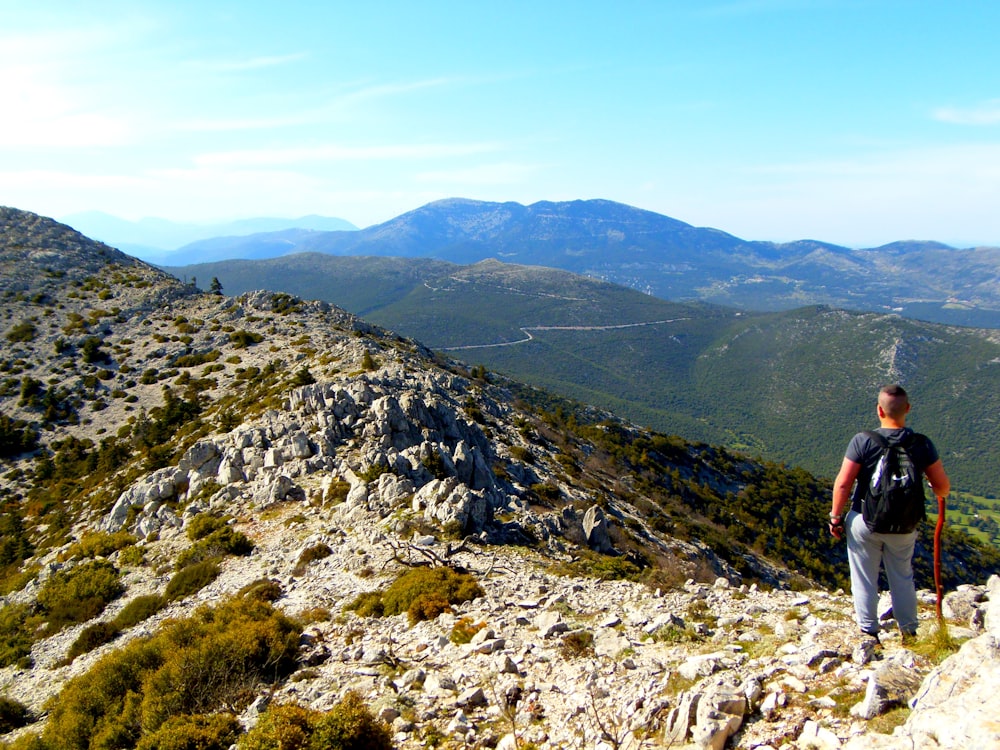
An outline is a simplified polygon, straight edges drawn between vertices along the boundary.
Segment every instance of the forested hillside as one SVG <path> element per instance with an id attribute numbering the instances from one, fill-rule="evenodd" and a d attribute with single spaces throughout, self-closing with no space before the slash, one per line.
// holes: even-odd
<path id="1" fill-rule="evenodd" d="M 932 324 L 889 314 L 847 312 L 821 306 L 771 313 L 754 313 L 699 303 L 672 303 L 622 287 L 548 268 L 520 266 L 491 261 L 465 266 L 398 258 L 340 258 L 308 254 L 267 261 L 209 264 L 194 269 L 202 286 L 215 276 L 233 294 L 257 286 L 325 299 L 457 357 L 604 408 L 660 431 L 721 445 L 828 476 L 835 473 L 850 436 L 875 422 L 873 399 L 880 384 L 900 380 L 914 395 L 913 426 L 936 439 L 956 487 L 994 498 L 1000 494 L 1000 424 L 993 416 L 1000 412 L 1000 336 L 995 331 Z"/>

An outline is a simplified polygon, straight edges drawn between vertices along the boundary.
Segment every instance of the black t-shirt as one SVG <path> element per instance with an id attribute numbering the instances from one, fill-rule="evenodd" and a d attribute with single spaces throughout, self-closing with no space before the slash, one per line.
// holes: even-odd
<path id="1" fill-rule="evenodd" d="M 853 437 L 847 448 L 845 457 L 861 465 L 852 496 L 852 511 L 861 512 L 863 496 L 882 451 L 882 446 L 863 431 Z M 916 468 L 923 474 L 927 467 L 935 463 L 939 458 L 938 452 L 930 439 L 923 435 L 918 434 L 918 438 L 909 447 L 908 452 Z M 892 444 L 900 441 L 908 434 L 914 432 L 909 428 L 878 428 L 875 432 L 879 433 Z"/>

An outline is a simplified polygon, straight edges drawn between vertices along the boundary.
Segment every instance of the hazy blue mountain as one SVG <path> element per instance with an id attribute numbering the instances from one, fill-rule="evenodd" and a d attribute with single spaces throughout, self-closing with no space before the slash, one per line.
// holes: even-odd
<path id="1" fill-rule="evenodd" d="M 204 224 L 175 222 L 158 218 L 145 218 L 132 222 L 96 210 L 63 217 L 62 221 L 88 236 L 97 239 L 150 262 L 180 265 L 187 263 L 236 257 L 272 257 L 283 253 L 273 252 L 268 255 L 242 255 L 235 248 L 236 243 L 223 246 L 216 243 L 213 254 L 198 256 L 175 255 L 173 251 L 182 246 L 201 240 L 224 237 L 242 237 L 285 230 L 342 231 L 356 230 L 355 226 L 343 219 L 313 215 L 296 218 L 254 218 L 221 223 L 208 223 Z M 231 247 L 236 254 L 228 254 Z"/>
<path id="2" fill-rule="evenodd" d="M 937 242 L 904 241 L 870 249 L 853 249 L 815 240 L 778 243 L 745 240 L 716 229 L 695 227 L 673 218 L 606 200 L 537 203 L 530 205 L 451 199 L 428 204 L 384 223 L 353 232 L 273 233 L 225 240 L 227 257 L 262 258 L 298 252 L 318 252 L 335 255 L 421 257 L 466 264 L 492 258 L 512 263 L 547 266 L 606 280 L 666 299 L 708 301 L 752 310 L 786 310 L 815 303 L 850 309 L 897 312 L 905 316 L 958 325 L 1000 327 L 1000 248 L 955 249 Z M 217 259 L 218 245 L 214 240 L 189 244 L 170 266 Z"/>

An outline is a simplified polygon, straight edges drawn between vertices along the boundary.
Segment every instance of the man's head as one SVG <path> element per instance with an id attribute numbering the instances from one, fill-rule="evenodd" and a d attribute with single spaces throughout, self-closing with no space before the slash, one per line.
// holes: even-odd
<path id="1" fill-rule="evenodd" d="M 910 409 L 910 405 L 907 394 L 903 387 L 897 384 L 883 386 L 880 391 L 878 397 L 879 415 L 898 422 L 904 421 L 906 415 Z"/>

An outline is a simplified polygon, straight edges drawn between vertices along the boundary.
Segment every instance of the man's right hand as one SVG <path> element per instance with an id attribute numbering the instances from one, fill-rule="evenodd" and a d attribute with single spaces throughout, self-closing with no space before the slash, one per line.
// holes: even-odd
<path id="1" fill-rule="evenodd" d="M 831 534 L 835 539 L 839 540 L 843 538 L 845 529 L 843 519 L 835 519 L 831 518 L 829 524 L 829 530 Z"/>

